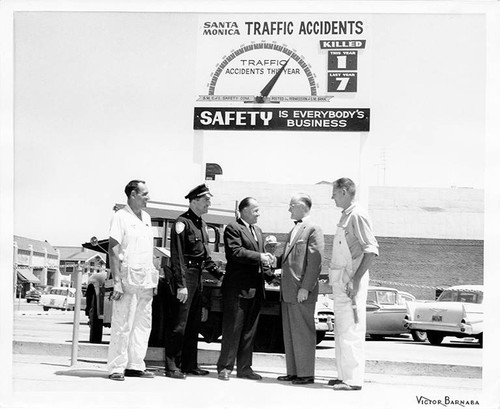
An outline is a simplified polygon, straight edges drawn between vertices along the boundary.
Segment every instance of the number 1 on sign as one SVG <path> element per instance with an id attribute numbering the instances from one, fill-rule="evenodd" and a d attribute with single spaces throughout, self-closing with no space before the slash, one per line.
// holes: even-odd
<path id="1" fill-rule="evenodd" d="M 347 69 L 347 56 L 343 55 L 338 55 L 337 58 L 337 68 L 340 69 Z"/>

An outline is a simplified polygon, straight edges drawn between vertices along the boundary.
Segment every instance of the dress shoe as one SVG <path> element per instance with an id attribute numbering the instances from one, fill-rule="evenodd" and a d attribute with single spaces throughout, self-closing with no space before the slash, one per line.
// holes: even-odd
<path id="1" fill-rule="evenodd" d="M 328 385 L 331 386 L 343 383 L 343 381 L 339 379 L 332 379 L 328 381 Z"/>
<path id="2" fill-rule="evenodd" d="M 117 381 L 124 381 L 124 374 L 120 373 L 113 373 L 109 375 L 109 379 Z"/>
<path id="3" fill-rule="evenodd" d="M 297 377 L 296 379 L 292 380 L 292 384 L 299 385 L 311 384 L 314 383 L 314 377 Z"/>
<path id="4" fill-rule="evenodd" d="M 186 375 L 182 372 L 179 370 L 166 370 L 165 372 L 165 376 L 177 379 L 185 379 L 186 377 Z"/>
<path id="5" fill-rule="evenodd" d="M 129 369 L 125 369 L 124 376 L 129 377 L 151 378 L 154 378 L 154 374 L 151 372 L 139 370 Z"/>
<path id="6" fill-rule="evenodd" d="M 262 376 L 252 371 L 253 372 L 248 372 L 240 374 L 237 374 L 237 377 L 240 378 L 254 380 L 261 380 L 262 378 Z"/>
<path id="7" fill-rule="evenodd" d="M 218 374 L 218 379 L 220 380 L 229 381 L 230 377 L 230 371 L 226 369 L 222 369 Z"/>
<path id="8" fill-rule="evenodd" d="M 333 386 L 333 390 L 338 391 L 355 391 L 360 390 L 363 388 L 361 386 L 351 385 L 346 384 L 342 382 L 343 383 L 339 383 Z"/>
<path id="9" fill-rule="evenodd" d="M 278 382 L 279 381 L 283 381 L 285 382 L 289 381 L 292 381 L 298 378 L 297 377 L 296 375 L 286 375 L 277 377 Z"/>
<path id="10" fill-rule="evenodd" d="M 187 373 L 185 374 L 200 376 L 204 376 L 209 374 L 209 371 L 198 368 L 194 368 L 183 372 Z"/>

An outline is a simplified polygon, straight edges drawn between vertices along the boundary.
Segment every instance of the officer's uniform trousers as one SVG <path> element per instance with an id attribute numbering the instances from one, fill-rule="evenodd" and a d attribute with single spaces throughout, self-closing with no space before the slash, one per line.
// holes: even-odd
<path id="1" fill-rule="evenodd" d="M 111 340 L 108 351 L 108 369 L 109 373 L 123 373 L 125 369 L 144 370 L 146 368 L 144 360 L 147 350 L 152 324 L 152 312 L 153 288 L 132 287 L 122 282 L 124 292 L 122 297 L 119 301 L 114 300 L 112 309 L 113 321 L 111 328 Z"/>
<path id="2" fill-rule="evenodd" d="M 166 352 L 166 369 L 171 371 L 179 369 L 185 372 L 194 369 L 198 368 L 197 352 L 198 353 L 197 345 L 201 324 L 201 267 L 188 267 L 186 277 L 186 286 L 188 293 L 188 297 L 186 303 L 181 303 L 175 298 L 173 307 L 175 311 L 171 316 L 175 317 L 175 321 L 169 326 L 171 336 L 167 339 Z"/>

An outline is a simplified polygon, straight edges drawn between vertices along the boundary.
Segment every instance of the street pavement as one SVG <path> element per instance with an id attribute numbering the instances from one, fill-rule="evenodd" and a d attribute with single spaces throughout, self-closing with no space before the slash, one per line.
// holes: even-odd
<path id="1" fill-rule="evenodd" d="M 201 343 L 200 358 L 201 367 L 210 370 L 210 375 L 203 377 L 188 376 L 185 380 L 166 378 L 163 374 L 161 350 L 152 348 L 148 353 L 148 368 L 156 373 L 155 379 L 127 378 L 124 383 L 108 380 L 105 361 L 107 345 L 96 345 L 80 342 L 77 362 L 71 366 L 71 344 L 66 333 L 57 333 L 54 339 L 38 340 L 22 331 L 17 331 L 14 324 L 12 381 L 10 391 L 3 391 L 0 408 L 56 408 L 60 407 L 111 408 L 272 408 L 333 407 L 340 408 L 379 408 L 464 407 L 499 408 L 489 389 L 484 394 L 480 367 L 469 365 L 452 365 L 442 366 L 430 363 L 419 362 L 419 356 L 408 357 L 409 363 L 398 358 L 394 361 L 368 358 L 366 380 L 362 391 L 348 392 L 333 391 L 327 384 L 329 379 L 335 377 L 334 360 L 318 352 L 315 383 L 311 385 L 299 386 L 278 382 L 275 377 L 284 374 L 285 363 L 283 354 L 254 354 L 254 369 L 263 376 L 262 382 L 233 378 L 228 382 L 218 381 L 215 365 L 219 345 Z"/>

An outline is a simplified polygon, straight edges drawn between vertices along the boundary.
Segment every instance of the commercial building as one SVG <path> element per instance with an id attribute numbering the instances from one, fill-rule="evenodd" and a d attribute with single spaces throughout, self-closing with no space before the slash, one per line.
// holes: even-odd
<path id="1" fill-rule="evenodd" d="M 23 296 L 30 289 L 32 285 L 49 286 L 60 286 L 59 260 L 59 253 L 49 242 L 37 240 L 19 236 L 14 236 L 14 256 L 14 291 Z"/>
<path id="2" fill-rule="evenodd" d="M 105 268 L 106 260 L 102 254 L 92 250 L 81 247 L 73 246 L 57 246 L 56 249 L 60 255 L 60 262 L 61 282 L 71 287 L 75 287 L 76 283 L 76 276 L 78 267 L 80 266 L 82 270 L 81 284 L 85 287 L 91 274 L 98 272 Z"/>

